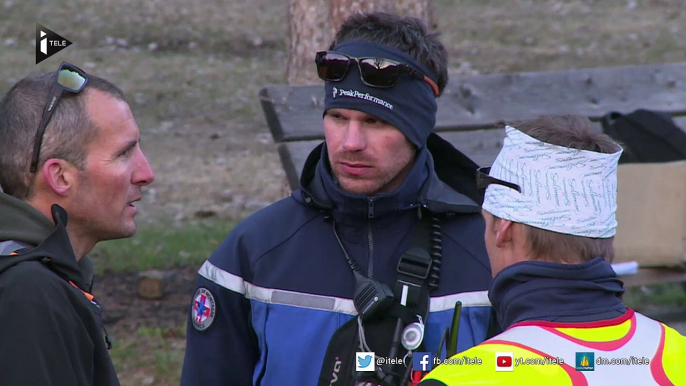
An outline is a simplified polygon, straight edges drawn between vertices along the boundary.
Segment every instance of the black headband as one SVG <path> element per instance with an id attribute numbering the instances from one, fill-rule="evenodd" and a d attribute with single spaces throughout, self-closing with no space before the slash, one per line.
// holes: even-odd
<path id="1" fill-rule="evenodd" d="M 325 111 L 332 108 L 339 108 L 350 109 L 364 112 L 390 123 L 397 128 L 415 145 L 419 148 L 423 147 L 435 124 L 437 108 L 436 98 L 430 85 L 424 81 L 405 74 L 401 75 L 394 87 L 386 88 L 380 88 L 367 86 L 361 81 L 358 66 L 350 66 L 348 73 L 342 80 L 337 82 L 325 81 Z M 435 82 L 435 75 L 407 55 L 390 47 L 371 42 L 357 41 L 346 41 L 334 47 L 333 51 L 339 52 L 355 58 L 368 57 L 378 57 L 393 60 L 407 65 L 431 78 Z"/>

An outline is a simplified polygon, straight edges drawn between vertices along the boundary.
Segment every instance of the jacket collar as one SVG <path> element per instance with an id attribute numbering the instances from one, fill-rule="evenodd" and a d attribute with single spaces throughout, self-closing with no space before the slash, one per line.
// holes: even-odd
<path id="1" fill-rule="evenodd" d="M 479 205 L 481 198 L 476 188 L 475 177 L 477 165 L 436 134 L 431 134 L 427 146 L 418 150 L 414 166 L 401 186 L 393 192 L 377 194 L 371 197 L 363 194 L 352 194 L 339 187 L 332 176 L 325 143 L 321 144 L 312 151 L 306 160 L 300 180 L 301 188 L 293 193 L 294 199 L 325 211 L 361 218 L 379 217 L 391 213 L 423 206 L 433 212 L 478 213 L 480 209 Z M 434 161 L 441 162 L 436 166 Z"/>
<path id="2" fill-rule="evenodd" d="M 624 292 L 623 283 L 618 279 L 610 264 L 599 257 L 582 264 L 562 264 L 544 261 L 527 261 L 514 264 L 503 269 L 494 279 L 489 290 L 489 298 L 496 311 L 501 326 L 504 330 L 515 323 L 529 320 L 538 321 L 591 321 L 578 319 L 586 315 L 616 315 L 626 310 L 620 298 Z M 590 319 L 604 319 L 591 317 Z"/>
<path id="3" fill-rule="evenodd" d="M 14 256 L 3 256 L 0 260 L 0 273 L 22 261 L 40 260 L 61 277 L 65 280 L 72 282 L 82 289 L 90 292 L 94 273 L 92 262 L 85 256 L 78 263 L 66 229 L 68 216 L 65 210 L 57 204 L 52 205 L 51 212 L 54 221 L 54 225 L 44 216 L 28 204 L 15 199 L 10 200 L 5 197 L 5 202 L 0 202 L 0 208 L 5 213 L 12 213 L 11 218 L 16 218 L 22 226 L 13 225 L 16 229 L 27 225 L 36 234 L 30 234 L 30 237 L 15 238 L 15 240 L 37 246 L 32 248 L 22 249 Z M 14 209 L 8 209 L 7 202 L 15 204 Z M 46 235 L 41 241 L 37 242 L 35 240 L 42 235 Z M 29 234 L 18 232 L 20 236 Z M 11 200 L 20 201 L 19 205 Z M 10 232 L 5 232 L 4 239 Z M 23 211 L 24 217 L 19 216 Z"/>
<path id="4" fill-rule="evenodd" d="M 35 246 L 41 243 L 44 239 L 50 235 L 54 226 L 50 219 L 36 209 L 28 203 L 1 192 L 0 193 L 0 219 L 0 241 L 13 240 L 18 242 Z"/>

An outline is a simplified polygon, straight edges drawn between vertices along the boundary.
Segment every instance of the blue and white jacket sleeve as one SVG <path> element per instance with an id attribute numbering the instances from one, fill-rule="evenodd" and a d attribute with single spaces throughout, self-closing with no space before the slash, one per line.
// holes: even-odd
<path id="1" fill-rule="evenodd" d="M 187 333 L 187 344 L 181 382 L 181 386 L 206 385 L 224 385 L 249 386 L 253 384 L 254 371 L 259 355 L 258 341 L 251 322 L 251 302 L 245 297 L 246 289 L 245 282 L 251 280 L 252 273 L 250 268 L 248 252 L 240 246 L 240 239 L 235 230 L 202 266 L 199 271 L 189 314 Z"/>

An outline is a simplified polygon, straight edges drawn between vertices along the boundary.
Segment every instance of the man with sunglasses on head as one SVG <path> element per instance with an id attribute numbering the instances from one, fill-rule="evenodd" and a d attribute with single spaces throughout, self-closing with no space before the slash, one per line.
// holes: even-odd
<path id="1" fill-rule="evenodd" d="M 479 187 L 486 188 L 482 211 L 486 222 L 485 240 L 494 276 L 489 295 L 504 332 L 454 357 L 458 360 L 471 357 L 482 358 L 481 366 L 457 365 L 440 365 L 421 382 L 421 386 L 486 385 L 686 385 L 686 375 L 682 364 L 686 354 L 686 339 L 673 329 L 627 308 L 620 299 L 625 290 L 610 264 L 614 256 L 613 243 L 616 228 L 617 168 L 622 148 L 607 135 L 593 131 L 591 123 L 585 116 L 548 116 L 507 127 L 503 148 L 489 170 L 480 170 Z"/>
<path id="2" fill-rule="evenodd" d="M 74 385 L 83 386 L 120 385 L 108 351 L 112 345 L 103 324 L 102 309 L 91 293 L 94 272 L 92 263 L 86 255 L 100 241 L 130 237 L 135 234 L 136 201 L 141 200 L 142 188 L 153 181 L 154 175 L 140 147 L 140 133 L 122 91 L 106 80 L 86 73 L 72 64 L 62 63 L 58 71 L 24 78 L 15 84 L 0 101 L 0 183 L 4 191 L 0 193 L 0 357 L 0 382 L 4 385 Z"/>
<path id="3" fill-rule="evenodd" d="M 485 292 L 491 278 L 485 247 L 481 238 L 484 228 L 475 181 L 474 163 L 432 132 L 436 119 L 437 99 L 447 83 L 447 53 L 439 38 L 417 19 L 381 13 L 351 15 L 340 27 L 329 50 L 315 54 L 317 73 L 325 81 L 323 119 L 325 141 L 311 152 L 302 171 L 301 187 L 288 197 L 254 214 L 238 225 L 200 269 L 190 311 L 182 385 L 295 385 L 410 384 L 411 356 L 402 363 L 380 366 L 373 372 L 356 372 L 356 351 L 374 351 L 378 356 L 405 357 L 407 350 L 436 352 L 446 328 L 451 324 L 456 302 L 461 301 L 459 345 L 461 351 L 486 339 L 492 312 Z M 417 243 L 423 252 L 407 253 Z M 430 222 L 430 227 L 419 226 L 422 218 Z"/>

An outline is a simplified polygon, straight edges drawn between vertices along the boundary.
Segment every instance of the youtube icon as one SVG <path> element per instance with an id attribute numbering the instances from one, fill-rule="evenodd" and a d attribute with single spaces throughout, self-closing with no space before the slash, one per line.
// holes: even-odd
<path id="1" fill-rule="evenodd" d="M 497 352 L 495 361 L 496 365 L 496 371 L 513 371 L 513 352 Z"/>
<path id="2" fill-rule="evenodd" d="M 497 357 L 497 366 L 500 367 L 512 367 L 512 358 L 507 356 L 499 356 L 501 357 Z"/>

